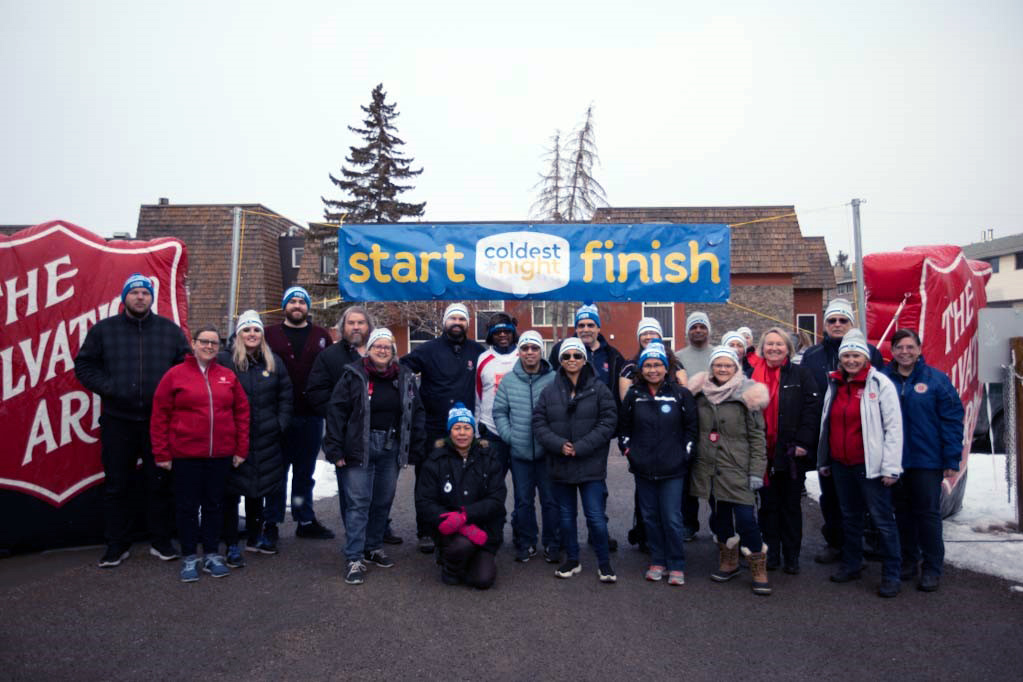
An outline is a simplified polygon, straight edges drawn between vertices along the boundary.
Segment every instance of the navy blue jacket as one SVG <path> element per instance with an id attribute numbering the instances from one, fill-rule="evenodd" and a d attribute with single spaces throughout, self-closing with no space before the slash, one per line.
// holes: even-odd
<path id="1" fill-rule="evenodd" d="M 636 476 L 653 480 L 684 477 L 688 472 L 688 464 L 695 453 L 692 449 L 699 434 L 699 420 L 695 400 L 689 390 L 673 382 L 665 381 L 653 396 L 646 385 L 632 385 L 623 400 L 619 422 L 620 442 L 628 452 L 630 471 Z"/>
<path id="2" fill-rule="evenodd" d="M 898 371 L 895 362 L 882 371 L 893 383 L 898 391 L 903 421 L 903 468 L 944 469 L 958 470 L 963 449 L 964 429 L 964 411 L 960 398 L 948 377 L 936 369 L 927 365 L 921 356 L 909 377 L 903 377 Z"/>
<path id="3" fill-rule="evenodd" d="M 828 337 L 819 343 L 812 346 L 805 351 L 799 364 L 812 372 L 815 385 L 823 394 L 824 390 L 829 384 L 829 374 L 838 369 L 839 347 L 842 341 L 841 337 Z M 883 358 L 877 348 L 873 344 L 868 344 L 870 351 L 870 362 L 873 367 L 880 371 L 884 366 Z"/>
<path id="4" fill-rule="evenodd" d="M 420 374 L 420 397 L 426 412 L 426 430 L 428 434 L 446 434 L 448 413 L 455 402 L 461 402 L 472 412 L 475 406 L 476 385 L 475 374 L 477 360 L 486 347 L 475 341 L 466 338 L 462 343 L 456 343 L 445 334 L 418 347 L 400 359 L 400 364 L 414 372 Z"/>

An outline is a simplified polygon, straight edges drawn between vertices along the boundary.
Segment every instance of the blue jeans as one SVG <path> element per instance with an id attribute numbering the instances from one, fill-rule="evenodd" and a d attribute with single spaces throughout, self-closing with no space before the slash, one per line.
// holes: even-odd
<path id="1" fill-rule="evenodd" d="M 831 468 L 843 520 L 842 566 L 848 571 L 861 570 L 863 550 L 862 541 L 865 522 L 865 514 L 868 510 L 879 532 L 877 549 L 882 557 L 882 579 L 900 582 L 901 562 L 899 538 L 894 517 L 891 489 L 883 485 L 881 478 L 866 479 L 864 464 L 848 466 L 833 461 Z"/>
<path id="2" fill-rule="evenodd" d="M 524 549 L 531 546 L 536 547 L 538 538 L 538 528 L 535 510 L 535 494 L 539 491 L 542 525 L 542 545 L 553 550 L 561 548 L 558 537 L 560 520 L 557 502 L 554 500 L 545 460 L 528 461 L 512 457 L 510 461 L 514 493 L 514 512 L 512 518 L 513 541 L 516 549 Z"/>
<path id="3" fill-rule="evenodd" d="M 390 449 L 384 449 L 387 431 L 371 431 L 366 462 L 361 466 L 348 465 L 336 469 L 339 488 L 346 500 L 345 521 L 345 542 L 344 553 L 348 561 L 361 560 L 365 551 L 373 551 L 381 548 L 388 517 L 395 495 L 398 473 L 398 455 L 396 442 Z"/>
<path id="4" fill-rule="evenodd" d="M 636 476 L 635 480 L 640 512 L 646 532 L 646 539 L 650 552 L 650 561 L 652 565 L 666 566 L 669 571 L 685 571 L 685 559 L 683 533 L 684 529 L 682 506 L 682 500 L 685 477 L 657 480 L 651 480 Z"/>
<path id="5" fill-rule="evenodd" d="M 738 504 L 710 498 L 711 514 L 709 524 L 718 541 L 724 543 L 738 532 L 742 546 L 755 553 L 761 551 L 763 547 L 763 541 L 753 505 Z"/>
<path id="6" fill-rule="evenodd" d="M 269 498 L 265 514 L 265 522 L 270 523 L 282 523 L 285 515 L 285 501 L 289 466 L 292 472 L 291 511 L 293 520 L 302 524 L 309 523 L 316 520 L 313 505 L 314 471 L 321 444 L 323 432 L 323 418 L 315 416 L 294 416 L 288 428 L 284 433 L 283 452 L 285 459 L 284 484 L 279 493 Z"/>
<path id="7" fill-rule="evenodd" d="M 899 530 L 901 553 L 904 560 L 915 562 L 923 559 L 922 574 L 941 576 L 944 553 L 940 507 L 943 473 L 941 469 L 910 468 L 905 470 L 898 483 L 892 488 L 896 519 Z"/>
<path id="8" fill-rule="evenodd" d="M 604 480 L 573 484 L 555 482 L 551 483 L 553 493 L 558 505 L 560 521 L 560 538 L 569 560 L 579 561 L 579 547 L 576 522 L 577 512 L 577 492 L 582 501 L 582 505 L 593 548 L 599 564 L 604 565 L 609 564 L 609 552 L 607 523 L 605 515 L 605 499 L 608 491 Z"/>

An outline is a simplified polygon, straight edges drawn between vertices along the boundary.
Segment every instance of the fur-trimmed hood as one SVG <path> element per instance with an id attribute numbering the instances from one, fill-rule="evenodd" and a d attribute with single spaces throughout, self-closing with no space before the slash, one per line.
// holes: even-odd
<path id="1" fill-rule="evenodd" d="M 734 397 L 740 399 L 749 410 L 762 411 L 770 403 L 770 391 L 766 385 L 747 378 L 741 384 Z M 708 372 L 700 372 L 689 378 L 686 386 L 694 396 L 698 396 L 703 390 L 710 378 Z"/>

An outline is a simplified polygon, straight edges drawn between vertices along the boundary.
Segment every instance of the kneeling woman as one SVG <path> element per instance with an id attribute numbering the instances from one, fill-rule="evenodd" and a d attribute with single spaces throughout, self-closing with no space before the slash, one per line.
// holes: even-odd
<path id="1" fill-rule="evenodd" d="M 154 394 L 150 430 L 153 454 L 157 466 L 173 471 L 173 486 L 177 525 L 184 559 L 180 577 L 184 583 L 199 580 L 197 546 L 201 534 L 205 555 L 201 569 L 215 577 L 224 577 L 230 573 L 222 555 L 218 553 L 227 480 L 232 466 L 238 467 L 248 455 L 250 410 L 245 391 L 233 372 L 216 362 L 220 336 L 214 326 L 201 326 L 193 333 L 193 354 L 165 373 Z"/>
<path id="2" fill-rule="evenodd" d="M 712 351 L 710 375 L 701 373 L 692 378 L 689 386 L 696 398 L 699 421 L 699 437 L 696 460 L 692 472 L 692 495 L 709 500 L 712 511 L 710 525 L 719 542 L 720 568 L 710 577 L 717 582 L 727 581 L 739 574 L 738 557 L 740 543 L 750 565 L 753 593 L 768 596 L 771 592 L 766 569 L 766 551 L 755 514 L 755 491 L 762 487 L 767 464 L 765 426 L 762 411 L 770 400 L 766 386 L 748 379 L 742 373 L 739 358 L 732 349 L 720 346 Z"/>
<path id="3" fill-rule="evenodd" d="M 443 581 L 448 584 L 463 584 L 480 589 L 491 588 L 496 578 L 495 555 L 503 540 L 506 492 L 504 467 L 501 459 L 492 452 L 486 441 L 475 438 L 475 420 L 471 412 L 460 402 L 450 410 L 447 424 L 449 436 L 437 442 L 437 446 L 424 462 L 417 480 L 415 496 L 417 515 L 428 524 L 438 549 Z"/>

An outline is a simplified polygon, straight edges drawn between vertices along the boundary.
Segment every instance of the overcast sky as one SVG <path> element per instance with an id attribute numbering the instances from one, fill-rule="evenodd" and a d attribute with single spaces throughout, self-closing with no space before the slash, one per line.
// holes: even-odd
<path id="1" fill-rule="evenodd" d="M 527 220 L 546 143 L 555 130 L 570 131 L 593 102 L 601 165 L 595 170 L 612 206 L 796 205 L 804 235 L 825 235 L 832 256 L 852 247 L 849 199 L 862 197 L 863 241 L 867 253 L 926 243 L 969 243 L 992 227 L 996 237 L 1021 232 L 1021 67 L 1023 60 L 1023 6 L 1020 0 L 963 2 L 727 2 L 478 2 L 197 2 L 0 0 L 0 224 L 66 219 L 102 234 L 135 230 L 139 205 L 168 196 L 172 203 L 261 203 L 299 223 L 322 220 L 321 196 L 340 198 L 327 173 L 337 174 L 350 145 L 360 143 L 346 126 L 359 123 L 373 87 L 381 82 L 401 113 L 396 122 L 406 150 L 425 171 L 407 200 L 427 202 L 426 221 Z"/>

